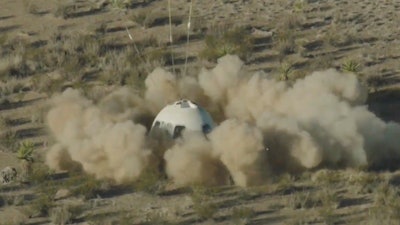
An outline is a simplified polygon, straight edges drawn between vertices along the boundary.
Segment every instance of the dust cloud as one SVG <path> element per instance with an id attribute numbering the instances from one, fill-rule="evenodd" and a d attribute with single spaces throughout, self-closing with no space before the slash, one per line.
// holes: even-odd
<path id="1" fill-rule="evenodd" d="M 68 169 L 79 166 L 88 173 L 93 174 L 100 179 L 104 178 L 113 179 L 120 183 L 137 179 L 143 170 L 152 163 L 155 156 L 160 161 L 164 161 L 162 171 L 179 186 L 194 184 L 217 185 L 233 183 L 239 186 L 248 186 L 266 183 L 273 176 L 282 173 L 299 173 L 306 170 L 324 168 L 386 168 L 398 162 L 400 158 L 400 125 L 392 122 L 385 122 L 370 112 L 365 104 L 367 96 L 366 89 L 353 74 L 343 74 L 332 69 L 313 73 L 292 83 L 277 80 L 262 71 L 250 74 L 243 70 L 243 62 L 236 56 L 228 55 L 219 59 L 214 69 L 202 69 L 199 74 L 181 78 L 160 68 L 155 69 L 145 80 L 146 90 L 143 97 L 127 88 L 121 88 L 108 95 L 98 103 L 94 103 L 83 96 L 76 90 L 69 89 L 51 99 L 52 107 L 47 116 L 48 125 L 57 142 L 47 153 L 47 162 L 50 167 L 56 169 Z M 198 103 L 208 110 L 219 125 L 210 133 L 205 136 L 187 131 L 171 145 L 154 148 L 152 137 L 147 135 L 152 119 L 166 105 L 181 98 L 187 98 Z"/>
<path id="2" fill-rule="evenodd" d="M 129 107 L 124 107 L 125 101 L 105 101 L 112 110 L 120 109 L 122 111 L 114 112 L 108 112 L 107 110 L 95 105 L 85 98 L 77 90 L 67 89 L 66 91 L 52 99 L 53 107 L 49 112 L 47 117 L 48 125 L 54 136 L 57 142 L 50 150 L 47 156 L 48 165 L 55 169 L 71 164 L 67 161 L 74 161 L 80 164 L 85 171 L 96 176 L 98 178 L 114 179 L 116 182 L 121 183 L 138 177 L 142 171 L 147 166 L 151 154 L 151 150 L 146 148 L 146 128 L 142 125 L 133 123 L 133 120 L 127 119 L 119 122 L 121 115 L 125 115 L 124 111 L 129 111 Z M 108 98 L 115 98 L 119 93 L 113 93 Z M 63 162 L 66 158 L 67 163 Z"/>
<path id="3" fill-rule="evenodd" d="M 166 166 L 166 174 L 175 181 L 177 186 L 183 186 L 193 184 L 218 185 L 229 184 L 229 174 L 221 162 L 213 153 L 211 143 L 202 135 L 194 133 L 184 132 L 183 135 L 183 139 L 177 141 L 177 143 L 171 148 L 167 150 L 164 156 L 167 163 Z"/>

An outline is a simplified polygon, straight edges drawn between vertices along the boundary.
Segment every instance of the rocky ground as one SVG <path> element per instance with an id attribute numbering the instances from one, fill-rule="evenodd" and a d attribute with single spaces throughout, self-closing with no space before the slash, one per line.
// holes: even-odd
<path id="1" fill-rule="evenodd" d="M 190 1 L 184 0 L 171 1 L 173 41 L 171 45 L 167 0 L 124 1 L 120 0 L 67 0 L 2 0 L 0 11 L 0 162 L 0 169 L 8 166 L 15 167 L 21 173 L 20 162 L 15 156 L 20 143 L 32 143 L 34 147 L 34 174 L 30 182 L 17 181 L 0 186 L 0 224 L 203 224 L 398 224 L 400 217 L 398 172 L 367 172 L 355 170 L 328 170 L 312 171 L 299 175 L 285 175 L 276 178 L 271 185 L 247 188 L 228 187 L 208 188 L 195 186 L 178 190 L 169 183 L 154 187 L 148 184 L 116 186 L 79 173 L 60 173 L 48 175 L 43 163 L 43 157 L 48 147 L 53 141 L 47 130 L 44 117 L 48 109 L 47 100 L 67 87 L 81 88 L 88 95 L 124 85 L 142 89 L 145 75 L 158 65 L 182 75 L 190 74 L 202 67 L 213 68 L 216 55 L 207 44 L 207 37 L 223 33 L 234 27 L 241 27 L 242 43 L 245 49 L 233 50 L 227 47 L 222 50 L 241 55 L 247 71 L 263 71 L 277 77 L 289 81 L 301 78 L 313 71 L 332 68 L 354 72 L 369 88 L 368 108 L 385 120 L 400 121 L 398 111 L 400 104 L 398 81 L 400 73 L 399 9 L 400 0 L 373 1 L 319 0 L 268 1 L 264 0 L 212 0 L 193 1 L 190 41 L 187 42 L 187 25 Z M 253 40 L 245 46 L 247 38 Z"/>

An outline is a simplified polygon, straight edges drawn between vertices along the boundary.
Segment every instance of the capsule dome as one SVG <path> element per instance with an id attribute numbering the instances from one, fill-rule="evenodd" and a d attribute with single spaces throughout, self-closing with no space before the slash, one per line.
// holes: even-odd
<path id="1" fill-rule="evenodd" d="M 153 125 L 152 123 L 151 133 L 158 130 L 166 131 L 171 138 L 176 138 L 180 136 L 183 130 L 193 131 L 197 131 L 205 133 L 205 134 L 211 131 L 214 127 L 214 123 L 209 113 L 203 108 L 195 103 L 185 99 L 177 101 L 164 107 L 158 114 L 154 120 Z"/>

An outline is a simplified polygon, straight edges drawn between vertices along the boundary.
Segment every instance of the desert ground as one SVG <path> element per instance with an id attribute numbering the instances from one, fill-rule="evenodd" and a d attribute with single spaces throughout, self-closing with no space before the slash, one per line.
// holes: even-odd
<path id="1" fill-rule="evenodd" d="M 400 0 L 360 1 L 338 0 L 172 0 L 31 0 L 0 0 L 0 169 L 10 166 L 18 170 L 18 178 L 8 184 L 0 184 L 0 224 L 222 224 L 400 224 L 400 174 L 398 170 L 399 161 L 384 163 L 377 168 L 347 165 L 343 166 L 319 165 L 296 172 L 284 170 L 270 176 L 267 183 L 252 185 L 222 185 L 212 186 L 200 184 L 179 185 L 162 175 L 144 172 L 128 182 L 116 182 L 112 179 L 96 179 L 97 174 L 76 169 L 56 171 L 46 164 L 46 155 L 59 140 L 52 127 L 47 120 L 54 98 L 68 88 L 78 90 L 84 98 L 100 104 L 106 95 L 123 86 L 141 96 L 145 95 L 147 77 L 158 66 L 180 78 L 199 73 L 203 68 L 211 70 L 219 64 L 218 58 L 227 54 L 238 55 L 243 62 L 242 73 L 251 74 L 260 71 L 267 76 L 290 86 L 307 77 L 314 72 L 331 68 L 356 77 L 359 83 L 366 89 L 368 96 L 361 105 L 385 122 L 400 122 L 400 38 L 399 19 Z M 216 123 L 222 123 L 225 115 L 215 114 Z M 28 149 L 33 150 L 27 159 L 19 155 Z M 148 120 L 142 124 L 149 129 Z"/>

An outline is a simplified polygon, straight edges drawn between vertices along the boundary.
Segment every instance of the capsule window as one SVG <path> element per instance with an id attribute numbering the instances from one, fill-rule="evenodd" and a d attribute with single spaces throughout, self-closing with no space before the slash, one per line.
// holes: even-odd
<path id="1" fill-rule="evenodd" d="M 180 125 L 176 126 L 174 129 L 173 136 L 174 139 L 180 136 L 181 136 L 182 132 L 185 128 L 185 126 L 178 126 Z"/>
<path id="2" fill-rule="evenodd" d="M 210 125 L 206 124 L 205 123 L 202 127 L 202 129 L 203 133 L 207 134 L 207 133 L 211 132 L 211 128 Z"/>

